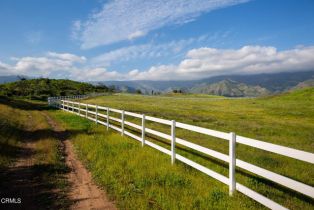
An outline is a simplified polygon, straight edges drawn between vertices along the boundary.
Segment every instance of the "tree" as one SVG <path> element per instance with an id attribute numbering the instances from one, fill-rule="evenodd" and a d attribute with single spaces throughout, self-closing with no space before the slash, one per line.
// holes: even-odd
<path id="1" fill-rule="evenodd" d="M 136 92 L 136 94 L 142 94 L 142 91 L 139 89 L 137 89 Z"/>

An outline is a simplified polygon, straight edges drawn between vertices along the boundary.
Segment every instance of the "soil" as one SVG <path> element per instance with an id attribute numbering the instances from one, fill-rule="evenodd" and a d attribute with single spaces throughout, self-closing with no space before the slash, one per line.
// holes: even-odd
<path id="1" fill-rule="evenodd" d="M 74 152 L 73 144 L 67 138 L 66 140 L 62 141 L 64 149 L 66 165 L 69 167 L 70 171 L 68 174 L 68 179 L 71 184 L 71 190 L 70 188 L 69 198 L 75 202 L 71 207 L 71 209 L 99 209 L 115 210 L 116 208 L 113 202 L 108 199 L 108 197 L 104 191 L 98 188 L 98 186 L 93 182 L 91 174 L 84 166 L 80 160 L 79 160 Z M 47 115 L 45 115 L 47 120 L 49 124 L 53 129 L 55 131 L 59 133 L 63 133 L 59 125 L 54 121 Z M 60 136 L 61 141 L 64 137 Z"/>

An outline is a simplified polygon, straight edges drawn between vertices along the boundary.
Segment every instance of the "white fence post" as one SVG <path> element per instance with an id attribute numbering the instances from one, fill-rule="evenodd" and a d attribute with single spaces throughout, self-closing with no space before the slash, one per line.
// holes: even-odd
<path id="1" fill-rule="evenodd" d="M 107 107 L 107 131 L 109 128 L 109 107 Z"/>
<path id="2" fill-rule="evenodd" d="M 230 133 L 229 148 L 229 195 L 232 196 L 235 190 L 236 184 L 235 175 L 236 157 L 236 134 L 233 132 Z"/>
<path id="3" fill-rule="evenodd" d="M 176 138 L 175 131 L 176 121 L 174 120 L 172 120 L 171 129 L 171 163 L 174 164 L 175 160 L 175 142 Z"/>
<path id="4" fill-rule="evenodd" d="M 88 113 L 88 104 L 86 104 L 86 111 L 85 116 L 87 119 Z"/>
<path id="5" fill-rule="evenodd" d="M 95 115 L 96 120 L 96 124 L 98 124 L 98 105 L 96 105 L 96 117 Z"/>
<path id="6" fill-rule="evenodd" d="M 145 114 L 143 114 L 142 117 L 142 148 L 145 144 Z"/>
<path id="7" fill-rule="evenodd" d="M 62 108 L 64 111 L 64 100 L 62 100 Z"/>
<path id="8" fill-rule="evenodd" d="M 78 110 L 78 112 L 80 117 L 81 113 L 80 115 L 81 111 L 80 107 L 81 103 L 78 103 L 79 112 Z"/>
<path id="9" fill-rule="evenodd" d="M 121 117 L 121 135 L 124 136 L 124 110 L 122 110 Z"/>
<path id="10" fill-rule="evenodd" d="M 69 113 L 69 101 L 67 101 L 67 109 Z"/>

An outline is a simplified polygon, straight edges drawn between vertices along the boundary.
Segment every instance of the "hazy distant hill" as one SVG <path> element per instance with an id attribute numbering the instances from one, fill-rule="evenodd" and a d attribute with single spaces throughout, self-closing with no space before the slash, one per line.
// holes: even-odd
<path id="1" fill-rule="evenodd" d="M 274 93 L 283 91 L 288 90 L 302 82 L 311 78 L 314 77 L 314 71 L 308 71 L 306 72 L 291 72 L 268 74 L 242 75 L 231 75 L 217 76 L 200 80 L 178 81 L 151 81 L 147 80 L 125 81 L 104 81 L 100 83 L 109 86 L 113 86 L 118 87 L 119 90 L 122 86 L 124 90 L 129 89 L 133 91 L 139 89 L 142 93 L 149 94 L 153 91 L 156 92 L 168 92 L 175 89 L 177 90 L 179 89 L 187 91 L 203 84 L 213 84 L 219 82 L 223 80 L 230 80 L 245 84 L 249 86 L 259 86 L 268 90 Z M 93 84 L 99 83 L 100 82 L 94 82 Z"/>
<path id="2" fill-rule="evenodd" d="M 23 78 L 29 79 L 29 77 L 25 76 L 13 75 L 9 75 L 11 76 L 0 76 L 0 84 L 2 84 L 12 82 L 18 81 L 22 79 Z"/>
<path id="3" fill-rule="evenodd" d="M 169 92 L 169 90 L 176 89 L 186 89 L 192 87 L 195 83 L 196 85 L 197 81 L 160 81 L 140 80 L 136 80 L 132 81 L 110 81 L 92 82 L 92 84 L 103 84 L 109 87 L 111 86 L 115 86 L 117 90 L 125 89 L 123 90 L 128 89 L 132 91 L 139 90 L 144 94 L 151 94 L 153 90 L 153 92 Z"/>
<path id="4" fill-rule="evenodd" d="M 296 89 L 301 88 L 310 87 L 314 87 L 314 78 L 312 79 L 310 79 L 303 82 L 301 82 L 297 85 L 295 87 Z"/>
<path id="5" fill-rule="evenodd" d="M 209 83 L 209 84 L 218 82 L 223 80 L 228 79 L 254 86 L 260 86 L 266 88 L 272 92 L 280 92 L 291 89 L 293 87 L 306 80 L 310 79 L 314 77 L 314 71 L 308 71 L 304 72 L 288 72 L 280 73 L 266 74 L 244 75 L 234 75 L 218 76 L 205 79 L 201 80 L 201 83 Z"/>
<path id="6" fill-rule="evenodd" d="M 224 80 L 236 81 L 237 83 L 241 83 L 245 84 L 248 88 L 244 88 L 241 92 L 247 96 L 251 96 L 256 94 L 263 93 L 265 88 L 272 93 L 276 93 L 285 91 L 295 87 L 300 84 L 300 86 L 309 84 L 303 84 L 301 83 L 314 78 L 314 71 L 308 71 L 306 72 L 292 72 L 280 73 L 266 74 L 244 75 L 231 75 L 217 76 L 199 80 L 171 81 L 154 81 L 146 80 L 124 81 L 99 81 L 91 82 L 91 84 L 98 85 L 104 85 L 108 87 L 114 86 L 116 90 L 123 92 L 127 92 L 134 93 L 140 90 L 144 94 L 150 94 L 159 92 L 162 93 L 170 92 L 174 90 L 181 90 L 185 92 L 189 92 L 202 93 L 198 91 L 204 91 L 210 87 L 203 87 L 208 86 L 212 84 L 218 83 Z M 0 84 L 13 81 L 20 80 L 19 76 L 0 76 Z M 241 95 L 239 91 L 231 92 L 232 94 L 237 95 Z M 239 89 L 239 87 L 235 87 L 232 89 Z M 230 83 L 229 86 L 233 86 Z M 254 86 L 260 86 L 258 88 Z M 248 91 L 243 91 L 246 89 Z M 253 86 L 255 89 L 253 90 Z"/>
<path id="7" fill-rule="evenodd" d="M 212 84 L 208 84 L 204 83 L 196 86 L 190 89 L 190 92 L 195 93 L 209 94 L 225 96 L 232 97 L 254 97 L 259 96 L 266 95 L 270 93 L 266 88 L 263 88 L 259 86 L 251 86 L 231 80 L 227 79 L 228 80 L 223 80 L 217 83 Z"/>

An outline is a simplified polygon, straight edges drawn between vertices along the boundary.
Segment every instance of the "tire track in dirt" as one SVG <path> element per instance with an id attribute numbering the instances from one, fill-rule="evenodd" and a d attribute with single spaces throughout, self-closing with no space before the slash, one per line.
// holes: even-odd
<path id="1" fill-rule="evenodd" d="M 58 138 L 61 140 L 64 149 L 65 159 L 67 166 L 71 169 L 68 175 L 68 179 L 71 184 L 71 188 L 70 190 L 69 197 L 74 203 L 71 207 L 71 209 L 99 209 L 115 210 L 116 208 L 113 202 L 109 200 L 105 192 L 97 187 L 97 185 L 93 182 L 91 174 L 78 159 L 76 155 L 72 144 L 66 137 L 64 130 L 47 114 L 43 113 L 46 118 L 48 123 L 55 132 L 62 134 L 56 138 Z"/>

